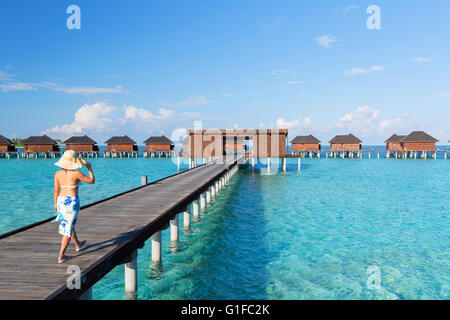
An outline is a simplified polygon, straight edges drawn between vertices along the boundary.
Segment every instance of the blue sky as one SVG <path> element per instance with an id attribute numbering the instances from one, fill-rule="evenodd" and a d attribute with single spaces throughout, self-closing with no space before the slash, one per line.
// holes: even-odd
<path id="1" fill-rule="evenodd" d="M 47 133 L 54 138 L 65 138 L 72 135 L 88 134 L 101 143 L 112 135 L 127 134 L 141 142 L 150 135 L 165 134 L 172 138 L 201 119 L 205 128 L 289 128 L 291 138 L 298 134 L 314 134 L 325 144 L 336 134 L 355 133 L 367 144 L 380 144 L 393 133 L 406 134 L 413 130 L 425 130 L 445 144 L 450 138 L 450 2 L 446 0 L 414 1 L 259 1 L 210 0 L 176 1 L 121 0 L 57 1 L 2 0 L 0 4 L 0 104 L 2 119 L 0 133 L 11 138 Z M 66 8 L 74 3 L 81 8 L 81 30 L 68 30 Z M 368 6 L 374 4 L 381 8 L 381 30 L 369 30 L 366 25 Z"/>

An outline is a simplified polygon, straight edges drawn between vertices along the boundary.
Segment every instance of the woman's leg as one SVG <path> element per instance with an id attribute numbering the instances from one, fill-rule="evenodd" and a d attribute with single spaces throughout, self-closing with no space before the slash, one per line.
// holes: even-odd
<path id="1" fill-rule="evenodd" d="M 61 242 L 61 246 L 59 255 L 58 260 L 62 260 L 64 258 L 64 254 L 67 247 L 69 243 L 70 239 L 70 237 L 68 236 L 63 236 Z"/>
<path id="2" fill-rule="evenodd" d="M 76 247 L 76 249 L 80 249 L 79 248 L 81 244 L 77 236 L 75 229 L 74 229 L 72 233 L 72 237 L 71 238 L 74 243 Z"/>

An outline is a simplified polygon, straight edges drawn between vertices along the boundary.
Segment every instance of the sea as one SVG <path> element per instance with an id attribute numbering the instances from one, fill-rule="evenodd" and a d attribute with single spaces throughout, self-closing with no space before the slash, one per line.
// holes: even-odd
<path id="1" fill-rule="evenodd" d="M 302 159 L 300 172 L 297 167 L 297 159 L 287 159 L 287 173 L 279 169 L 281 164 L 272 160 L 270 173 L 265 159 L 261 159 L 254 168 L 245 164 L 201 215 L 201 220 L 193 224 L 189 233 L 184 233 L 180 222 L 180 242 L 176 251 L 169 247 L 169 229 L 162 230 L 163 248 L 161 267 L 152 266 L 150 240 L 138 253 L 138 299 L 146 300 L 159 299 L 424 299 L 450 300 L 450 159 L 378 159 L 374 157 L 361 159 Z M 55 159 L 0 159 L 0 234 L 53 216 L 53 177 L 56 170 Z M 90 159 L 96 175 L 97 185 L 82 185 L 79 192 L 82 204 L 87 204 L 139 186 L 143 175 L 147 175 L 150 182 L 178 172 L 176 160 L 163 158 L 99 159 Z M 93 287 L 93 299 L 125 300 L 123 265 L 116 267 Z M 181 170 L 188 170 L 188 161 L 184 159 Z"/>

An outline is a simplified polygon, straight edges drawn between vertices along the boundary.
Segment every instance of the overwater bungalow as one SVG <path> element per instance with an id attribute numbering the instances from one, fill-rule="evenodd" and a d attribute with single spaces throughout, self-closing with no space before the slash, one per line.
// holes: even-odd
<path id="1" fill-rule="evenodd" d="M 24 152 L 28 152 L 29 153 L 33 152 L 38 153 L 46 153 L 57 152 L 59 151 L 59 147 L 56 141 L 46 135 L 42 135 L 44 136 L 31 136 L 24 141 L 23 142 L 24 148 Z"/>
<path id="2" fill-rule="evenodd" d="M 243 137 L 233 136 L 231 137 L 226 137 L 225 140 L 224 145 L 224 149 L 226 153 L 240 153 L 245 152 L 246 148 L 245 147 L 245 142 Z"/>
<path id="3" fill-rule="evenodd" d="M 403 151 L 436 151 L 436 144 L 439 140 L 436 139 L 423 131 L 413 131 L 408 135 L 401 140 L 402 148 Z"/>
<path id="4" fill-rule="evenodd" d="M 13 142 L 7 138 L 2 135 L 0 135 L 0 153 L 15 152 L 16 150 Z"/>
<path id="5" fill-rule="evenodd" d="M 92 152 L 99 151 L 99 149 L 96 142 L 92 139 L 86 135 L 84 136 L 74 136 L 65 141 L 64 144 L 66 144 L 66 150 L 72 150 L 78 152 Z"/>
<path id="6" fill-rule="evenodd" d="M 189 137 L 185 137 L 187 138 L 183 139 L 181 143 L 182 143 L 182 153 L 185 154 L 189 154 L 190 150 L 189 145 Z"/>
<path id="7" fill-rule="evenodd" d="M 173 150 L 174 146 L 171 140 L 164 136 L 154 136 L 149 138 L 143 142 L 146 146 L 146 152 L 169 152 Z"/>
<path id="8" fill-rule="evenodd" d="M 110 152 L 134 152 L 138 151 L 138 148 L 135 141 L 126 135 L 122 136 L 115 136 L 111 138 L 105 142 L 107 145 L 107 151 Z"/>
<path id="9" fill-rule="evenodd" d="M 385 141 L 386 145 L 386 150 L 389 151 L 401 151 L 402 149 L 402 145 L 401 140 L 407 136 L 405 135 L 401 135 L 393 134 L 392 136 Z"/>
<path id="10" fill-rule="evenodd" d="M 216 129 L 212 130 L 187 130 L 189 141 L 187 145 L 189 146 L 189 156 L 193 158 L 199 158 L 222 157 L 227 153 L 227 148 L 241 148 L 247 149 L 247 144 L 252 146 L 251 157 L 258 158 L 285 158 L 286 154 L 286 142 L 288 131 L 287 129 Z M 228 143 L 231 147 L 226 147 Z"/>
<path id="11" fill-rule="evenodd" d="M 291 142 L 292 146 L 292 151 L 320 151 L 321 149 L 321 141 L 311 135 L 307 135 L 309 136 L 298 136 L 294 138 Z"/>
<path id="12" fill-rule="evenodd" d="M 336 135 L 333 139 L 329 141 L 331 150 L 334 151 L 360 151 L 362 146 L 361 145 L 362 141 L 356 137 L 352 134 L 347 134 L 349 135 Z"/>

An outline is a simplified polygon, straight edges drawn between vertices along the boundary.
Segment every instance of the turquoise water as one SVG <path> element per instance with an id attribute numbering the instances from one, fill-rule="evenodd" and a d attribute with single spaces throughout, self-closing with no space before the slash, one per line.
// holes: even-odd
<path id="1" fill-rule="evenodd" d="M 202 216 L 200 223 L 194 223 L 189 234 L 180 233 L 180 246 L 174 253 L 169 248 L 169 230 L 163 230 L 163 257 L 162 272 L 150 266 L 151 247 L 149 243 L 139 250 L 139 299 L 450 299 L 450 261 L 449 184 L 450 162 L 442 160 L 328 159 L 302 159 L 302 172 L 297 172 L 297 159 L 288 159 L 288 173 L 272 171 L 272 175 L 246 167 L 239 171 Z M 52 170 L 30 173 L 30 167 L 46 160 L 30 160 L 15 164 L 11 161 L 0 161 L 0 171 L 15 165 L 16 174 L 24 177 L 14 181 L 7 179 L 0 181 L 1 225 L 4 231 L 24 220 L 34 220 L 26 216 L 29 210 L 34 214 L 39 207 L 43 213 L 41 219 L 51 215 L 51 184 L 34 188 L 33 179 L 51 181 Z M 155 178 L 176 171 L 176 165 L 166 159 L 97 159 L 94 164 L 99 178 L 98 186 L 91 188 L 86 186 L 80 191 L 83 201 L 100 199 L 109 187 L 108 192 L 120 191 L 139 185 L 142 173 Z M 94 286 L 94 299 L 124 299 L 123 266 L 118 266 Z M 367 269 L 374 266 L 380 269 L 380 289 L 371 290 L 366 285 L 369 275 Z M 41 200 L 30 205 L 23 198 L 34 200 L 45 195 L 43 189 L 50 193 L 46 201 Z M 28 209 L 17 212 L 18 208 L 25 204 Z M 7 214 L 16 217 L 8 221 Z M 28 182 L 28 189 L 22 184 Z"/>
<path id="2" fill-rule="evenodd" d="M 53 184 L 54 174 L 58 169 L 54 164 L 57 160 L 43 159 L 14 159 L 8 160 L 0 158 L 0 234 L 29 224 L 38 221 L 54 216 L 53 205 Z M 170 159 L 149 158 L 129 159 L 99 159 L 89 159 L 93 166 L 97 181 L 95 186 L 82 185 L 79 192 L 82 205 L 88 204 L 141 185 L 141 175 L 148 175 L 148 182 L 160 179 L 177 172 L 177 164 Z M 186 162 L 182 169 L 188 168 Z M 84 167 L 83 172 L 88 174 Z"/>

